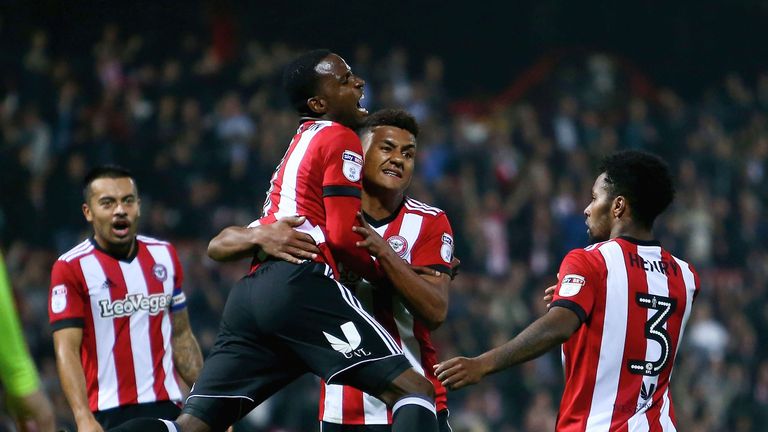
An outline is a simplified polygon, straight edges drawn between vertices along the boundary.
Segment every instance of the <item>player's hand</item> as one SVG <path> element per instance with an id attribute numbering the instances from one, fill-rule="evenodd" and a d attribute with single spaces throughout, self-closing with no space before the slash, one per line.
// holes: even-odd
<path id="1" fill-rule="evenodd" d="M 40 389 L 28 395 L 21 397 L 8 397 L 8 406 L 20 432 L 53 432 L 55 429 L 55 418 L 51 402 L 45 394 Z"/>
<path id="2" fill-rule="evenodd" d="M 104 432 L 103 428 L 92 416 L 90 419 L 81 422 L 77 422 L 77 432 Z"/>
<path id="3" fill-rule="evenodd" d="M 555 291 L 557 287 L 557 283 L 545 289 L 544 294 L 545 294 L 543 298 L 542 299 L 546 304 L 547 308 L 549 308 L 551 304 Z"/>
<path id="4" fill-rule="evenodd" d="M 456 357 L 440 363 L 434 366 L 436 376 L 447 389 L 456 390 L 479 382 L 484 375 L 482 364 L 478 358 Z"/>
<path id="5" fill-rule="evenodd" d="M 356 246 L 366 248 L 371 255 L 377 258 L 381 257 L 384 253 L 394 253 L 389 245 L 367 222 L 361 212 L 357 212 L 357 216 L 360 226 L 353 226 L 353 231 L 362 236 L 364 240 L 356 242 Z"/>
<path id="6" fill-rule="evenodd" d="M 262 225 L 257 228 L 259 237 L 258 243 L 263 252 L 271 256 L 296 264 L 298 264 L 306 260 L 314 260 L 320 252 L 313 239 L 309 234 L 297 231 L 293 229 L 301 225 L 306 221 L 306 217 L 302 216 L 283 217 L 273 224 Z"/>

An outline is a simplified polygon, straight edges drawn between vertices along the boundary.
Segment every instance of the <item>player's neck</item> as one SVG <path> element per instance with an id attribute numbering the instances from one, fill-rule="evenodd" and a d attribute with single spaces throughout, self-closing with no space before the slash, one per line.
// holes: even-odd
<path id="1" fill-rule="evenodd" d="M 627 224 L 616 224 L 611 231 L 610 239 L 622 236 L 629 237 L 643 241 L 649 241 L 654 240 L 653 234 L 651 230 L 647 228 L 636 225 L 636 224 L 629 223 Z"/>
<path id="2" fill-rule="evenodd" d="M 378 220 L 386 218 L 395 213 L 399 208 L 404 198 L 403 193 L 388 193 L 385 191 L 379 191 L 375 194 L 370 194 L 363 190 L 362 203 L 362 210 L 371 217 Z"/>

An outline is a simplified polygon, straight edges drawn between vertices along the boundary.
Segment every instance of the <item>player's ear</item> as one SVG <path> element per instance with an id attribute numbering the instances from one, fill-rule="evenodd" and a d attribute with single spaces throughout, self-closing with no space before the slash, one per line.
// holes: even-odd
<path id="1" fill-rule="evenodd" d="M 307 105 L 312 112 L 322 115 L 327 112 L 327 105 L 324 99 L 320 97 L 315 96 L 307 100 Z"/>
<path id="2" fill-rule="evenodd" d="M 83 203 L 82 206 L 82 211 L 84 215 L 84 216 L 88 222 L 92 222 L 93 220 L 93 216 L 90 208 L 87 203 Z"/>
<path id="3" fill-rule="evenodd" d="M 614 198 L 612 205 L 612 213 L 615 218 L 620 218 L 626 214 L 628 210 L 628 204 L 626 199 L 623 195 L 619 195 Z"/>

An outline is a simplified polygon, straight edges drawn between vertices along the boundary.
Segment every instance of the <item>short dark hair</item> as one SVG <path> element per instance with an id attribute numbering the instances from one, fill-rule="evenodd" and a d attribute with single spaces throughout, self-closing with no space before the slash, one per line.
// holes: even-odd
<path id="1" fill-rule="evenodd" d="M 333 53 L 327 49 L 317 49 L 303 54 L 288 64 L 285 68 L 283 74 L 283 84 L 291 103 L 300 115 L 312 116 L 314 114 L 307 105 L 307 100 L 316 95 L 317 91 L 318 75 L 314 68 L 326 57 Z"/>
<path id="2" fill-rule="evenodd" d="M 96 180 L 102 178 L 110 178 L 114 179 L 121 178 L 129 178 L 135 181 L 132 173 L 127 169 L 117 165 L 108 164 L 95 167 L 88 172 L 84 178 L 83 183 L 83 197 L 86 204 L 89 200 L 91 191 L 90 188 L 91 184 Z"/>
<path id="3" fill-rule="evenodd" d="M 628 150 L 612 154 L 604 158 L 600 165 L 599 171 L 606 174 L 605 180 L 609 185 L 613 196 L 623 195 L 629 202 L 635 219 L 646 228 L 651 228 L 656 217 L 664 211 L 674 199 L 675 192 L 671 174 L 667 164 L 659 157 L 653 154 L 642 151 Z"/>
<path id="4" fill-rule="evenodd" d="M 383 109 L 378 111 L 377 111 L 367 117 L 362 130 L 365 131 L 380 126 L 392 126 L 409 131 L 417 139 L 419 132 L 418 124 L 413 115 L 406 111 L 401 109 Z"/>

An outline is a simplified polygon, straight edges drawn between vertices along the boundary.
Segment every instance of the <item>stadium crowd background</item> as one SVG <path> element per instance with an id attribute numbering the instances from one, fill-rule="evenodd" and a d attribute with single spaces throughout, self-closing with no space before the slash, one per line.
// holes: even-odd
<path id="1" fill-rule="evenodd" d="M 768 72 L 746 76 L 730 72 L 705 89 L 684 97 L 674 88 L 660 87 L 622 57 L 579 50 L 555 52 L 534 62 L 497 96 L 467 101 L 447 91 L 444 59 L 436 55 L 422 56 L 397 48 L 378 53 L 363 44 L 344 54 L 356 73 L 366 79 L 366 107 L 406 107 L 422 125 L 412 197 L 445 209 L 453 225 L 463 272 L 454 282 L 448 319 L 434 337 L 441 358 L 479 353 L 506 340 L 545 310 L 541 300 L 543 289 L 552 283 L 560 260 L 568 250 L 585 245 L 584 210 L 600 156 L 620 148 L 646 149 L 664 156 L 677 176 L 678 200 L 657 225 L 657 235 L 668 249 L 697 265 L 703 287 L 690 320 L 672 382 L 680 430 L 699 432 L 763 430 L 768 421 L 768 228 L 765 205 L 768 192 Z M 299 48 L 247 39 L 236 46 L 220 42 L 226 26 L 211 35 L 189 32 L 168 35 L 161 50 L 129 28 L 108 24 L 98 37 L 74 51 L 56 52 L 49 30 L 30 31 L 13 51 L 2 53 L 3 75 L 0 84 L 0 236 L 29 344 L 62 424 L 71 424 L 71 415 L 58 383 L 46 310 L 50 268 L 56 257 L 88 235 L 81 211 L 81 180 L 90 165 L 115 161 L 135 171 L 143 206 L 141 233 L 174 241 L 186 272 L 185 283 L 192 325 L 205 352 L 212 344 L 228 288 L 248 269 L 245 262 L 220 266 L 205 256 L 207 241 L 225 225 L 249 223 L 258 214 L 273 169 L 294 132 L 298 120 L 282 98 L 278 72 Z M 553 430 L 563 381 L 557 352 L 499 375 L 473 388 L 449 394 L 452 423 L 456 431 L 528 432 Z M 241 430 L 316 431 L 317 395 L 315 378 L 303 378 L 258 409 Z"/>

